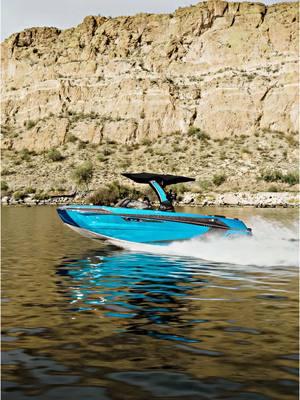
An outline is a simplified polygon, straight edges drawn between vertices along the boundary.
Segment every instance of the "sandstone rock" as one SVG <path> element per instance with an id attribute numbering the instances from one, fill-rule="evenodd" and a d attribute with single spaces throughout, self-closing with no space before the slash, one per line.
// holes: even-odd
<path id="1" fill-rule="evenodd" d="M 197 195 L 196 194 L 187 192 L 188 193 L 185 193 L 181 202 L 181 203 L 186 204 L 191 204 L 196 202 Z"/>
<path id="2" fill-rule="evenodd" d="M 209 203 L 219 206 L 224 206 L 228 205 L 233 206 L 252 206 L 260 208 L 263 207 L 275 207 L 280 206 L 284 207 L 293 206 L 299 206 L 299 198 L 298 194 L 293 193 L 289 192 L 273 192 L 275 193 L 267 192 L 254 193 L 248 192 L 241 192 L 237 193 L 231 193 L 217 194 L 214 201 Z M 207 202 L 207 199 L 203 200 Z"/>
<path id="3" fill-rule="evenodd" d="M 10 197 L 9 196 L 5 196 L 1 198 L 1 203 L 6 205 L 10 204 Z"/>
<path id="4" fill-rule="evenodd" d="M 298 83 L 298 3 L 284 3 L 267 6 L 257 3 L 229 3 L 221 1 L 211 1 L 176 10 L 173 14 L 158 15 L 142 14 L 131 17 L 110 18 L 89 16 L 77 27 L 61 31 L 56 28 L 31 28 L 11 36 L 2 43 L 2 122 L 22 133 L 17 138 L 4 137 L 2 146 L 19 150 L 23 148 L 39 151 L 63 144 L 69 131 L 83 140 L 98 143 L 106 136 L 123 144 L 142 140 L 146 137 L 156 138 L 158 134 L 179 131 L 186 132 L 190 126 L 195 125 L 215 138 L 222 138 L 230 135 L 251 134 L 260 129 L 269 129 L 286 133 L 298 130 L 298 107 L 297 103 Z M 34 121 L 34 127 L 27 129 L 28 121 Z"/>

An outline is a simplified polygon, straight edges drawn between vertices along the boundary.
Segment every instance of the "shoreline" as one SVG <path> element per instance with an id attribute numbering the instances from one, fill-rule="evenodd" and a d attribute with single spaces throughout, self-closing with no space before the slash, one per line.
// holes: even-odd
<path id="1" fill-rule="evenodd" d="M 173 205 L 181 207 L 187 206 L 194 207 L 242 207 L 265 208 L 295 208 L 299 207 L 300 199 L 298 192 L 260 192 L 256 193 L 246 192 L 211 193 L 203 194 L 187 192 L 180 196 L 182 199 Z M 24 206 L 28 207 L 35 206 L 55 206 L 75 204 L 90 204 L 86 201 L 88 196 L 81 194 L 71 196 L 69 195 L 56 195 L 46 199 L 40 200 L 34 199 L 34 195 L 32 193 L 23 199 L 16 200 L 8 196 L 2 197 L 1 202 L 1 206 Z"/>

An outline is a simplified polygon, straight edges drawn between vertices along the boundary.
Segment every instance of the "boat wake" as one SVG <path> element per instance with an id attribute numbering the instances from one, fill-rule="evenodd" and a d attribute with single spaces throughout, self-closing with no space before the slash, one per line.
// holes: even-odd
<path id="1" fill-rule="evenodd" d="M 200 238 L 179 242 L 174 242 L 166 246 L 161 246 L 125 242 L 120 245 L 130 251 L 145 252 L 155 254 L 192 257 L 215 263 L 220 263 L 259 266 L 298 266 L 299 262 L 299 237 L 298 224 L 294 224 L 287 227 L 278 223 L 271 222 L 261 218 L 254 218 L 249 221 L 249 225 L 253 228 L 253 237 L 243 237 L 231 239 L 227 238 L 214 237 L 204 240 Z"/>

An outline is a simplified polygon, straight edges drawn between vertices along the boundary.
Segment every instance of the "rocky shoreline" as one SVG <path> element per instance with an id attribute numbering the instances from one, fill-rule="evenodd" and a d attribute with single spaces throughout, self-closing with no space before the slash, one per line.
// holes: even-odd
<path id="1" fill-rule="evenodd" d="M 226 207 L 244 207 L 267 208 L 272 208 L 281 207 L 285 208 L 292 207 L 299 207 L 300 199 L 298 192 L 266 192 L 252 193 L 248 192 L 228 193 L 212 193 L 202 194 L 186 192 L 176 204 L 178 206 L 197 206 L 201 207 L 205 206 Z M 2 206 L 30 206 L 47 205 L 52 206 L 74 204 L 87 204 L 87 196 L 83 193 L 77 193 L 79 194 L 50 196 L 50 198 L 41 200 L 34 198 L 34 194 L 28 194 L 24 199 L 15 200 L 13 197 L 7 196 L 2 197 L 1 202 Z"/>

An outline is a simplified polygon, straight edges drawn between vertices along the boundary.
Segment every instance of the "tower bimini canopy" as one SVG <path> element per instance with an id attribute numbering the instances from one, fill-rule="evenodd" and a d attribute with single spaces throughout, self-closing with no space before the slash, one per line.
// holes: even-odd
<path id="1" fill-rule="evenodd" d="M 123 173 L 122 175 L 134 181 L 135 182 L 145 184 L 149 184 L 155 192 L 159 199 L 160 203 L 160 209 L 163 210 L 174 211 L 174 208 L 172 204 L 172 196 L 166 193 L 164 189 L 167 185 L 175 184 L 183 182 L 195 181 L 196 179 L 182 176 L 171 175 L 165 174 L 143 173 Z"/>
<path id="2" fill-rule="evenodd" d="M 195 179 L 193 178 L 181 176 L 172 175 L 166 174 L 144 173 L 123 173 L 122 175 L 138 183 L 150 184 L 151 181 L 155 181 L 164 187 L 168 185 L 180 183 L 185 182 L 195 181 Z"/>

